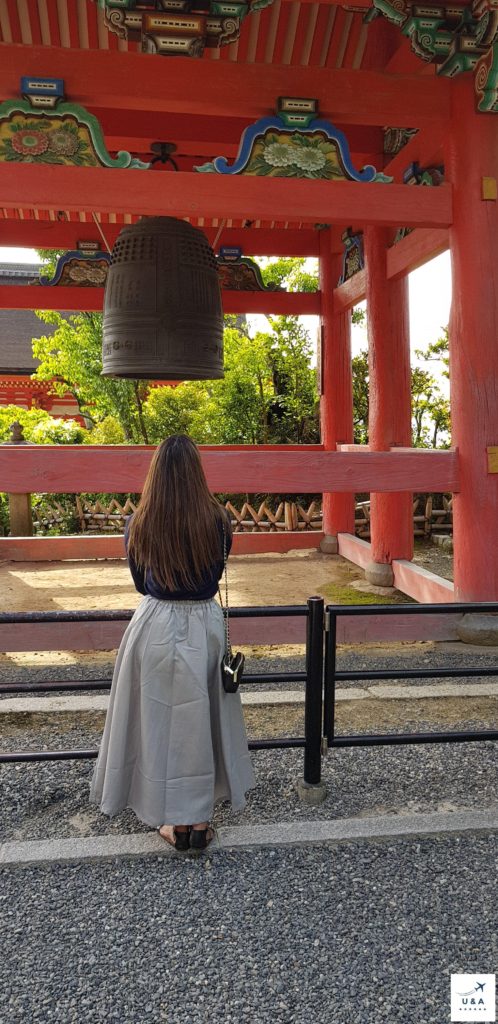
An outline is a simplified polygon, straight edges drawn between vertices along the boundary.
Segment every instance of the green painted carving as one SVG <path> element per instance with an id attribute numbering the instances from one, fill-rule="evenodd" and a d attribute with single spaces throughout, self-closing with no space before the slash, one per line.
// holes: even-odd
<path id="1" fill-rule="evenodd" d="M 54 109 L 36 108 L 27 100 L 9 100 L 0 104 L 0 161 L 48 164 L 88 166 L 101 166 L 117 168 L 146 168 L 150 165 L 134 158 L 126 151 L 119 151 L 115 158 L 111 157 L 106 148 L 100 124 L 96 117 L 79 105 L 60 101 Z"/>
<path id="2" fill-rule="evenodd" d="M 477 97 L 477 107 L 480 112 L 491 112 L 498 113 L 498 43 L 495 43 L 494 47 L 483 57 L 476 67 L 475 78 L 475 85 Z"/>
<path id="3" fill-rule="evenodd" d="M 477 109 L 484 112 L 497 111 L 498 95 L 498 0 L 475 0 L 467 6 L 453 6 L 448 3 L 438 3 L 422 6 L 403 0 L 373 0 L 374 10 L 365 17 L 368 22 L 379 13 L 397 26 L 410 41 L 413 50 L 422 60 L 436 64 L 438 73 L 447 78 L 474 71 Z"/>

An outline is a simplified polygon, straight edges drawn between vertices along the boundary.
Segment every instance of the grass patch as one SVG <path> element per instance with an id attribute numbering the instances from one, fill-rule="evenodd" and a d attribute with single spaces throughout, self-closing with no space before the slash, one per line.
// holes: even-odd
<path id="1" fill-rule="evenodd" d="M 399 592 L 392 595 L 383 595 L 362 591 L 343 583 L 332 583 L 318 589 L 328 602 L 341 605 L 391 605 L 411 603 L 418 603 L 409 597 Z"/>

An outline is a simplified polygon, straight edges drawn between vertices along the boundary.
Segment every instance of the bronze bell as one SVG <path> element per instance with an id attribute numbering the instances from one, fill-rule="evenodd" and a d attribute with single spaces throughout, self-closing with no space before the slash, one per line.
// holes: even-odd
<path id="1" fill-rule="evenodd" d="M 169 217 L 144 218 L 121 231 L 114 245 L 105 289 L 103 331 L 103 376 L 177 380 L 215 379 L 223 377 L 223 317 L 220 288 L 214 254 L 204 234 L 187 222 Z"/>

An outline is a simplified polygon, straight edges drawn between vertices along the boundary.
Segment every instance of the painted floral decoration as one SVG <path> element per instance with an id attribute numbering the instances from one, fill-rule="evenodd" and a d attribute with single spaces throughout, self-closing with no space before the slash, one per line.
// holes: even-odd
<path id="1" fill-rule="evenodd" d="M 11 142 L 12 148 L 18 155 L 31 158 L 38 156 L 45 152 L 48 148 L 49 143 L 47 133 L 36 129 L 29 130 L 29 126 L 26 130 L 20 130 L 13 134 Z"/>
<path id="2" fill-rule="evenodd" d="M 90 167 L 137 168 L 146 169 L 150 166 L 126 151 L 119 151 L 112 157 L 107 150 L 100 123 L 96 117 L 80 105 L 59 100 L 55 108 L 35 110 L 27 99 L 17 100 L 7 100 L 0 104 L 0 162 L 17 162 Z"/>
<path id="3" fill-rule="evenodd" d="M 271 131 L 255 142 L 251 158 L 245 170 L 246 174 L 256 175 L 320 179 L 340 179 L 345 177 L 344 171 L 339 159 L 338 147 L 334 142 L 327 139 L 321 131 L 308 135 L 301 133 L 278 133 Z"/>
<path id="4" fill-rule="evenodd" d="M 1 125 L 0 138 L 0 159 L 8 161 L 60 164 L 67 163 L 90 166 L 96 166 L 98 162 L 94 154 L 87 128 L 79 126 L 73 121 L 60 122 L 46 116 L 30 123 L 22 115 Z"/>
<path id="5" fill-rule="evenodd" d="M 65 156 L 75 156 L 78 152 L 80 148 L 80 141 L 75 133 L 66 127 L 56 131 L 49 133 L 49 148 L 51 152 Z"/>
<path id="6" fill-rule="evenodd" d="M 276 142 L 270 142 L 264 146 L 263 153 L 263 157 L 266 163 L 274 167 L 281 167 L 288 166 L 294 162 L 294 152 L 293 147 Z"/>

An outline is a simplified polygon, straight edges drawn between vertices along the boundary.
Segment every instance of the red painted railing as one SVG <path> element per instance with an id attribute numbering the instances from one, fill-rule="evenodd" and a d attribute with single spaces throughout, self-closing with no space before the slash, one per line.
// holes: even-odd
<path id="1" fill-rule="evenodd" d="M 373 452 L 363 449 L 343 451 L 325 451 L 321 445 L 297 446 L 201 446 L 201 456 L 210 488 L 216 493 L 310 493 L 333 492 L 353 493 L 378 492 L 454 492 L 459 490 L 457 452 L 413 449 Z M 0 491 L 12 493 L 111 492 L 139 492 L 142 487 L 154 448 L 143 446 L 1 446 L 0 451 Z"/>

